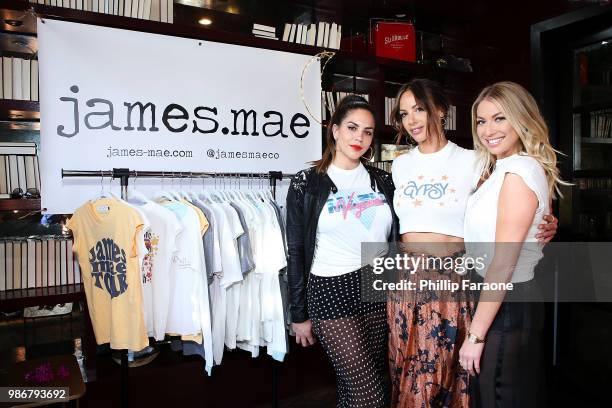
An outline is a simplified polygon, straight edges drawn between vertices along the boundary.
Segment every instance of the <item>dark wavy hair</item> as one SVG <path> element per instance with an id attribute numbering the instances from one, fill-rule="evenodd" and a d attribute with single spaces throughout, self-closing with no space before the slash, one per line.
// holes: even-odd
<path id="1" fill-rule="evenodd" d="M 363 109 L 369 111 L 374 118 L 374 112 L 372 107 L 363 97 L 355 95 L 349 95 L 340 100 L 327 126 L 325 141 L 325 148 L 321 159 L 311 163 L 316 169 L 317 173 L 322 174 L 326 172 L 329 166 L 333 161 L 335 157 L 336 147 L 336 143 L 333 134 L 333 125 L 340 125 L 341 123 L 350 112 L 357 109 Z"/>
<path id="2" fill-rule="evenodd" d="M 399 102 L 404 93 L 408 91 L 412 92 L 415 98 L 416 102 L 424 108 L 428 115 L 427 131 L 429 135 L 440 135 L 444 133 L 444 129 L 443 122 L 438 117 L 437 111 L 441 111 L 446 119 L 446 117 L 450 106 L 450 102 L 443 88 L 438 82 L 427 79 L 417 78 L 403 85 L 398 91 L 395 105 L 392 110 L 391 115 L 391 122 L 397 133 L 396 144 L 399 144 L 403 138 L 411 139 L 408 132 L 404 129 L 400 115 Z"/>

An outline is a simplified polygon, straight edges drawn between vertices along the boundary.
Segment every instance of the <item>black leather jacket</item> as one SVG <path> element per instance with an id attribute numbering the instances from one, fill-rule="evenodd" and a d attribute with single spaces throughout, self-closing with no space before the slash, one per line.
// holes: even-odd
<path id="1" fill-rule="evenodd" d="M 292 180 L 288 191 L 286 207 L 287 211 L 287 231 L 288 263 L 287 270 L 291 316 L 292 322 L 299 323 L 309 319 L 306 304 L 306 284 L 311 267 L 315 248 L 317 227 L 320 214 L 326 201 L 329 197 L 330 192 L 337 192 L 337 188 L 327 174 L 318 174 L 313 167 L 297 173 Z M 373 190 L 383 193 L 391 209 L 393 217 L 393 223 L 390 241 L 397 241 L 398 235 L 398 222 L 393 207 L 394 185 L 390 174 L 377 168 L 365 166 L 370 176 Z"/>

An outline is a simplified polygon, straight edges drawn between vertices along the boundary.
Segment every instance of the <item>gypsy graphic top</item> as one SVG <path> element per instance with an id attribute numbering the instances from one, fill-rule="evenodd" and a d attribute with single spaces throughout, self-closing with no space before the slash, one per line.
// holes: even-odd
<path id="1" fill-rule="evenodd" d="M 392 213 L 384 195 L 380 192 L 372 191 L 370 177 L 365 167 L 361 163 L 356 169 L 346 170 L 337 167 L 332 164 L 328 170 L 328 174 L 338 189 L 336 193 L 331 192 L 323 208 L 318 221 L 315 253 L 311 270 L 312 274 L 322 276 L 336 276 L 357 270 L 362 266 L 361 247 L 362 242 L 386 242 L 390 233 L 392 224 Z"/>
<path id="2" fill-rule="evenodd" d="M 393 162 L 393 170 L 392 175 L 396 190 L 394 196 L 394 207 L 400 223 L 400 233 L 415 232 L 430 232 L 459 237 L 463 237 L 464 231 L 464 216 L 468 198 L 477 182 L 480 173 L 477 169 L 475 151 L 461 148 L 449 140 L 446 145 L 438 152 L 426 154 L 421 153 L 417 147 L 398 157 Z"/>

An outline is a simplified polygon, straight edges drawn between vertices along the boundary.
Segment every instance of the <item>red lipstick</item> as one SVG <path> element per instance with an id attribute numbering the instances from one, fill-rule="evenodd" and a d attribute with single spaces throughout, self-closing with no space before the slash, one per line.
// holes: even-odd
<path id="1" fill-rule="evenodd" d="M 359 151 L 362 150 L 362 147 L 358 145 L 351 145 L 349 146 L 355 150 L 355 151 Z"/>

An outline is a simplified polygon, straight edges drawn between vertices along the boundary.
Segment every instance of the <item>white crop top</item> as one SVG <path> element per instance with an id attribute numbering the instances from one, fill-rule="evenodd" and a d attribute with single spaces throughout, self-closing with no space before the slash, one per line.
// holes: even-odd
<path id="1" fill-rule="evenodd" d="M 394 159 L 392 176 L 396 188 L 394 196 L 394 208 L 400 222 L 400 234 L 411 232 L 430 232 L 459 237 L 463 237 L 464 229 L 464 216 L 467 200 L 478 179 L 479 173 L 476 169 L 476 157 L 474 151 L 461 148 L 449 140 L 446 145 L 438 152 L 426 154 L 421 153 L 417 147 Z"/>
<path id="2" fill-rule="evenodd" d="M 549 213 L 549 193 L 546 175 L 543 168 L 534 158 L 524 155 L 516 154 L 497 161 L 495 169 L 489 177 L 468 200 L 465 219 L 465 239 L 467 254 L 476 257 L 486 253 L 485 268 L 478 271 L 483 277 L 493 257 L 496 234 L 496 226 L 499 196 L 506 172 L 519 175 L 525 183 L 535 194 L 538 200 L 538 206 L 525 240 L 526 243 L 534 244 L 523 244 L 511 281 L 515 283 L 524 282 L 533 279 L 535 267 L 542 256 L 542 252 L 535 236 L 538 231 L 537 227 L 542 222 L 543 216 Z"/>

